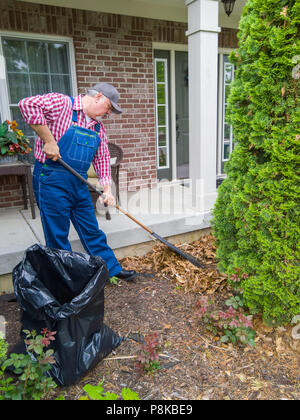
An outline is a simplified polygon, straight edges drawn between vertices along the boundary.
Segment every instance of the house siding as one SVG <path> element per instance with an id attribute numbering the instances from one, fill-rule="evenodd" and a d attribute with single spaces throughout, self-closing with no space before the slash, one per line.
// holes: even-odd
<path id="1" fill-rule="evenodd" d="M 86 88 L 101 80 L 115 85 L 120 93 L 120 104 L 124 112 L 121 116 L 112 116 L 104 121 L 109 140 L 122 147 L 124 154 L 121 170 L 120 188 L 133 191 L 138 188 L 153 186 L 156 182 L 156 152 L 153 71 L 153 42 L 162 42 L 187 44 L 186 31 L 188 26 L 183 23 L 95 12 L 59 7 L 28 3 L 12 0 L 0 0 L 0 30 L 73 37 L 78 93 L 84 93 Z M 21 188 L 16 189 L 19 193 L 19 199 L 4 197 L 3 184 L 0 184 L 0 207 L 18 206 L 22 198 Z M 220 46 L 231 47 L 236 40 L 236 34 L 231 30 L 221 31 Z M 6 185 L 17 186 L 16 179 L 12 181 L 7 176 Z"/>

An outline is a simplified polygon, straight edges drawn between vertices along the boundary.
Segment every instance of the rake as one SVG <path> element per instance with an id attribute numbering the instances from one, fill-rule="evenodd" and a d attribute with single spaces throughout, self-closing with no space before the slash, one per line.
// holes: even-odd
<path id="1" fill-rule="evenodd" d="M 132 220 L 142 228 L 147 231 L 150 235 L 164 244 L 170 249 L 190 262 L 195 266 L 199 268 L 205 269 L 205 267 L 198 259 L 191 255 L 184 252 L 166 240 L 136 219 L 126 211 L 119 207 L 116 203 L 115 207 L 121 212 L 125 215 Z M 70 166 L 60 158 L 56 159 L 61 165 L 89 187 L 92 191 L 96 192 L 99 196 L 103 196 L 103 192 L 98 190 L 76 171 Z"/>

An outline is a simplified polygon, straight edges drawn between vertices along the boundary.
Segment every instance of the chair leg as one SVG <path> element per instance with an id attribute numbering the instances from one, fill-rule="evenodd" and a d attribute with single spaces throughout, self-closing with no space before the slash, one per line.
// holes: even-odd
<path id="1" fill-rule="evenodd" d="M 116 195 L 117 203 L 120 205 L 119 187 L 119 167 L 117 168 L 116 179 Z"/>
<path id="2" fill-rule="evenodd" d="M 108 209 L 105 209 L 105 214 L 106 220 L 111 220 L 111 216 Z M 105 207 L 109 207 L 108 206 L 105 202 L 104 205 Z"/>

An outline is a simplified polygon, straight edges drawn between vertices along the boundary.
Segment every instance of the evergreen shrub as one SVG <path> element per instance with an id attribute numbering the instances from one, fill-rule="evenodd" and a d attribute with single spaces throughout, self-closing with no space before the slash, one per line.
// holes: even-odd
<path id="1" fill-rule="evenodd" d="M 239 48 L 231 53 L 230 60 L 235 66 L 236 71 L 229 98 L 229 122 L 233 127 L 235 147 L 229 161 L 225 167 L 227 177 L 218 189 L 218 197 L 215 205 L 213 225 L 220 271 L 227 273 L 231 283 L 236 285 L 242 290 L 245 303 L 254 312 L 261 312 L 265 321 L 270 324 L 282 324 L 290 321 L 293 316 L 300 313 L 299 227 L 299 174 L 300 114 L 298 101 L 300 72 L 300 45 L 299 40 L 300 0 L 248 0 L 242 14 L 238 34 Z"/>

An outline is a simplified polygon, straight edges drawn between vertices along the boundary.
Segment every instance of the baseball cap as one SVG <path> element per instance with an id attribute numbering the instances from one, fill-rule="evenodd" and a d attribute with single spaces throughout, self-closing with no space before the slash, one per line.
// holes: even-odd
<path id="1" fill-rule="evenodd" d="M 118 114 L 122 113 L 122 109 L 119 107 L 117 103 L 119 99 L 119 93 L 115 87 L 110 84 L 103 82 L 93 85 L 92 89 L 102 94 L 109 99 L 113 108 L 112 111 Z"/>

